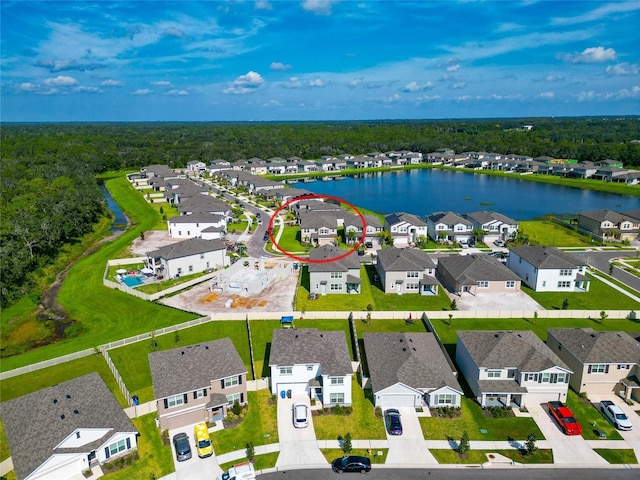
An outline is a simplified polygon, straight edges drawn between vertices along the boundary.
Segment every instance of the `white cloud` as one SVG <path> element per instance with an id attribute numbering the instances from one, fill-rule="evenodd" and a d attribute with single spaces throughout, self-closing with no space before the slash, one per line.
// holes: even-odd
<path id="1" fill-rule="evenodd" d="M 336 3 L 337 0 L 304 0 L 302 4 L 303 9 L 307 11 L 311 12 L 317 15 L 330 15 L 332 6 Z"/>
<path id="2" fill-rule="evenodd" d="M 563 75 L 556 75 L 550 74 L 546 76 L 544 80 L 548 82 L 556 82 L 565 80 Z"/>
<path id="3" fill-rule="evenodd" d="M 398 102 L 401 98 L 401 96 L 399 94 L 395 93 L 389 97 L 383 99 L 383 102 L 388 103 L 393 103 Z"/>
<path id="4" fill-rule="evenodd" d="M 170 26 L 166 28 L 165 27 L 163 34 L 166 36 L 172 36 L 180 39 L 185 37 L 185 34 L 179 29 L 175 27 L 171 26 Z"/>
<path id="5" fill-rule="evenodd" d="M 121 81 L 110 79 L 102 81 L 101 84 L 101 86 L 122 86 L 123 84 Z"/>
<path id="6" fill-rule="evenodd" d="M 497 94 L 493 94 L 492 93 L 491 98 L 495 100 L 514 100 L 522 98 L 522 95 L 520 94 L 503 95 Z"/>
<path id="7" fill-rule="evenodd" d="M 272 10 L 272 5 L 267 1 L 263 0 L 259 0 L 255 2 L 255 9 L 258 10 Z"/>
<path id="8" fill-rule="evenodd" d="M 636 2 L 616 2 L 603 5 L 582 15 L 571 17 L 559 17 L 552 19 L 551 23 L 557 25 L 568 25 L 600 20 L 601 19 L 613 13 L 620 13 L 632 11 L 640 9 L 640 3 Z"/>
<path id="9" fill-rule="evenodd" d="M 272 70 L 282 71 L 291 69 L 292 67 L 291 65 L 285 64 L 281 62 L 272 62 L 269 68 Z"/>
<path id="10" fill-rule="evenodd" d="M 572 63 L 598 63 L 615 60 L 617 58 L 615 50 L 612 48 L 604 48 L 602 45 L 597 47 L 586 48 L 582 53 L 564 55 L 563 59 L 567 62 Z"/>
<path id="11" fill-rule="evenodd" d="M 631 98 L 635 99 L 640 97 L 640 86 L 636 85 L 629 89 L 622 89 L 612 92 L 597 93 L 591 90 L 589 91 L 582 91 L 577 96 L 578 102 L 594 101 L 598 100 L 602 101 L 617 100 L 623 100 Z"/>
<path id="12" fill-rule="evenodd" d="M 474 97 L 470 95 L 462 95 L 464 96 L 459 96 L 455 97 L 455 100 L 460 101 L 469 101 L 473 99 Z"/>
<path id="13" fill-rule="evenodd" d="M 309 81 L 309 86 L 312 87 L 322 87 L 326 86 L 326 82 L 320 79 L 314 79 Z"/>
<path id="14" fill-rule="evenodd" d="M 37 94 L 44 95 L 53 95 L 58 93 L 58 89 L 54 88 L 50 88 L 49 90 L 44 91 L 40 91 L 36 92 Z"/>
<path id="15" fill-rule="evenodd" d="M 298 88 L 302 87 L 302 84 L 298 77 L 293 77 L 289 78 L 288 83 L 282 85 L 286 88 Z"/>
<path id="16" fill-rule="evenodd" d="M 515 23 L 508 22 L 500 24 L 496 29 L 496 32 L 500 32 L 500 33 L 504 32 L 515 31 L 521 31 L 526 29 L 527 28 L 523 25 Z"/>
<path id="17" fill-rule="evenodd" d="M 262 104 L 263 107 L 269 107 L 280 106 L 282 105 L 279 101 L 275 100 L 270 100 Z"/>
<path id="18" fill-rule="evenodd" d="M 77 84 L 79 82 L 75 78 L 68 76 L 60 76 L 53 78 L 49 78 L 44 81 L 45 84 L 49 86 L 72 86 Z"/>
<path id="19" fill-rule="evenodd" d="M 148 89 L 139 89 L 135 91 L 134 90 L 133 95 L 141 96 L 144 96 L 149 94 L 153 92 L 152 91 Z"/>
<path id="20" fill-rule="evenodd" d="M 545 91 L 547 92 L 543 92 L 538 95 L 541 98 L 548 99 L 552 99 L 556 96 L 555 95 L 553 91 Z"/>
<path id="21" fill-rule="evenodd" d="M 100 89 L 96 87 L 90 87 L 80 86 L 75 88 L 74 87 L 74 91 L 84 93 L 103 93 L 103 90 Z"/>
<path id="22" fill-rule="evenodd" d="M 426 83 L 421 85 L 419 84 L 415 81 L 414 81 L 404 86 L 403 91 L 406 92 L 415 92 L 422 91 L 427 89 L 431 89 L 435 86 L 429 81 Z"/>
<path id="23" fill-rule="evenodd" d="M 620 63 L 615 65 L 606 67 L 606 73 L 610 75 L 636 75 L 640 72 L 640 68 L 639 64 Z"/>
<path id="24" fill-rule="evenodd" d="M 155 82 L 151 82 L 150 81 L 151 85 L 158 86 L 170 86 L 172 85 L 171 82 L 167 81 L 153 81 Z"/>
<path id="25" fill-rule="evenodd" d="M 431 96 L 426 95 L 424 96 L 420 96 L 416 98 L 416 100 L 418 103 L 435 101 L 440 99 L 441 98 L 439 95 Z"/>
<path id="26" fill-rule="evenodd" d="M 460 68 L 460 64 L 453 64 L 455 65 L 451 65 L 446 68 L 447 72 L 454 72 L 459 70 Z"/>
<path id="27" fill-rule="evenodd" d="M 250 70 L 246 75 L 242 75 L 236 78 L 233 82 L 229 84 L 229 87 L 223 90 L 223 93 L 228 94 L 246 94 L 255 92 L 264 82 L 264 80 L 260 74 Z"/>
<path id="28" fill-rule="evenodd" d="M 465 87 L 466 86 L 466 82 L 456 82 L 458 83 L 454 83 L 452 87 L 454 89 L 461 89 Z"/>
<path id="29" fill-rule="evenodd" d="M 19 85 L 18 86 L 18 90 L 23 91 L 34 91 L 38 88 L 37 87 L 35 84 L 28 82 L 24 82 Z"/>
<path id="30" fill-rule="evenodd" d="M 189 95 L 188 91 L 184 90 L 173 89 L 166 92 L 166 95 L 179 96 L 187 96 Z"/>

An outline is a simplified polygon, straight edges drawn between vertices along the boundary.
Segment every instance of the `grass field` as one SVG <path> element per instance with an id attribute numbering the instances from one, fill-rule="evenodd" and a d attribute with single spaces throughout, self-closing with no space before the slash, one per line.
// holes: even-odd
<path id="1" fill-rule="evenodd" d="M 605 459 L 608 463 L 613 464 L 637 464 L 638 460 L 633 449 L 594 449 L 595 452 Z"/>
<path id="2" fill-rule="evenodd" d="M 262 470 L 275 467 L 280 451 L 276 452 L 260 455 L 256 455 L 254 465 L 255 470 Z M 241 463 L 242 460 L 235 460 L 235 461 L 224 463 L 219 465 L 224 472 L 236 464 Z"/>
<path id="3" fill-rule="evenodd" d="M 587 236 L 581 234 L 549 220 L 544 220 L 540 221 L 521 221 L 519 224 L 519 230 L 523 233 L 527 235 L 534 244 L 561 247 L 588 247 L 593 246 L 591 239 Z"/>
<path id="4" fill-rule="evenodd" d="M 524 454 L 518 450 L 471 450 L 462 457 L 454 450 L 433 449 L 429 450 L 440 464 L 483 464 L 488 462 L 488 454 L 499 454 L 509 458 L 517 463 L 530 464 L 549 464 L 553 463 L 553 454 L 551 449 L 539 449 L 530 456 Z"/>
<path id="5" fill-rule="evenodd" d="M 283 250 L 287 252 L 297 254 L 306 252 L 306 248 L 300 243 L 301 237 L 301 232 L 299 227 L 289 225 L 285 225 L 283 232 L 278 242 L 278 246 Z"/>

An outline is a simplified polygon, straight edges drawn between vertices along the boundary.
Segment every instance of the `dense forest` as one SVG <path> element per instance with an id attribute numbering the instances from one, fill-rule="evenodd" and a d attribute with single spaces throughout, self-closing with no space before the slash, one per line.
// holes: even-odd
<path id="1" fill-rule="evenodd" d="M 1 163 L 0 182 L 0 290 L 2 305 L 6 305 L 31 288 L 32 277 L 57 254 L 61 246 L 88 232 L 104 212 L 103 201 L 95 183 L 95 174 L 111 170 L 134 169 L 151 164 L 167 164 L 173 167 L 183 167 L 191 160 L 209 161 L 220 158 L 231 161 L 254 157 L 264 158 L 298 156 L 305 159 L 317 159 L 324 155 L 355 154 L 403 149 L 427 153 L 446 146 L 456 151 L 482 151 L 585 160 L 617 159 L 626 166 L 640 168 L 640 119 L 620 118 L 503 119 L 477 120 L 257 123 L 33 124 L 3 124 L 0 146 Z M 521 130 L 522 125 L 533 125 L 532 131 Z"/>

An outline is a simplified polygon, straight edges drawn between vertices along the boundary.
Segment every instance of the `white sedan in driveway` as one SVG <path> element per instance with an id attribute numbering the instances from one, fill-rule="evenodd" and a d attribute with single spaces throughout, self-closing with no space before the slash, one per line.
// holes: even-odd
<path id="1" fill-rule="evenodd" d="M 301 402 L 294 404 L 292 409 L 293 413 L 293 421 L 294 427 L 299 428 L 303 428 L 307 427 L 309 423 L 308 418 L 308 408 L 306 404 Z"/>

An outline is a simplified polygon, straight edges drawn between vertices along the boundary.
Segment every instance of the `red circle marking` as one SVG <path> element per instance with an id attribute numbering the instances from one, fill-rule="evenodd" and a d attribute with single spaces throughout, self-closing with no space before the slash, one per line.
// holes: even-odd
<path id="1" fill-rule="evenodd" d="M 357 250 L 364 242 L 366 235 L 366 230 L 367 226 L 366 221 L 362 213 L 352 204 L 338 197 L 328 195 L 316 194 L 304 194 L 288 201 L 278 207 L 270 218 L 267 230 L 270 239 L 276 249 L 285 255 L 300 262 L 313 263 L 328 263 L 340 260 L 348 256 Z M 300 257 L 293 254 L 280 247 L 278 243 L 276 242 L 272 232 L 274 220 L 278 213 L 290 205 L 300 201 L 309 199 L 329 199 L 338 202 L 338 205 L 345 204 L 358 214 L 362 222 L 363 228 L 363 234 L 354 248 L 339 256 L 327 259 L 312 259 L 305 257 Z"/>

